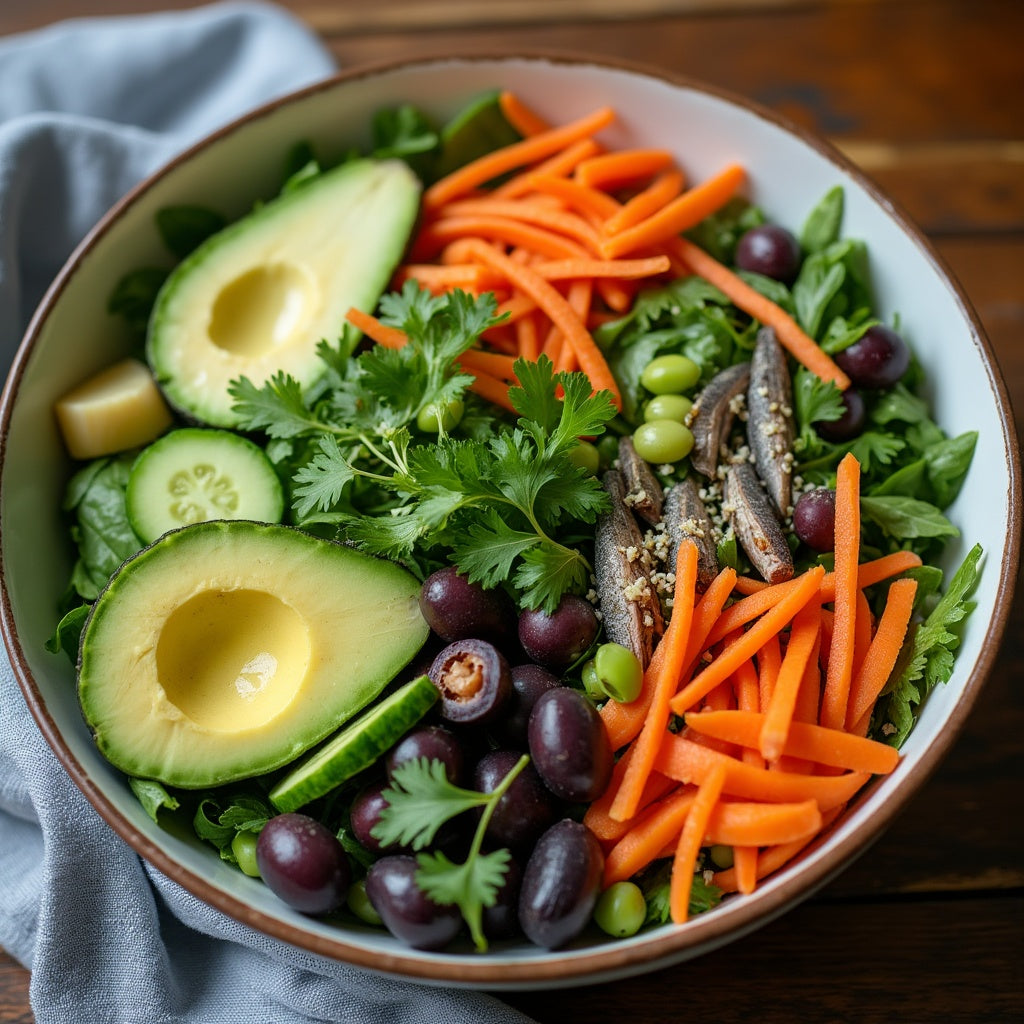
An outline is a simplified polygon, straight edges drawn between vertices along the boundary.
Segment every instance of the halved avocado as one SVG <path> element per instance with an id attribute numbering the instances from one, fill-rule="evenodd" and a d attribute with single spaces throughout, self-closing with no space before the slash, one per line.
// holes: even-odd
<path id="1" fill-rule="evenodd" d="M 276 198 L 206 240 L 173 271 L 159 293 L 149 323 L 146 357 L 168 401 L 191 419 L 224 428 L 238 425 L 227 385 L 242 376 L 259 386 L 282 370 L 306 386 L 313 384 L 326 368 L 315 352 L 321 339 L 334 343 L 341 334 L 349 307 L 372 311 L 402 256 L 417 215 L 421 185 L 411 170 L 402 161 L 360 159 L 347 162 Z"/>
<path id="2" fill-rule="evenodd" d="M 288 763 L 333 732 L 376 697 L 422 646 L 429 630 L 418 609 L 419 582 L 400 566 L 285 526 L 236 520 L 199 523 L 171 532 L 124 563 L 98 597 L 82 633 L 77 687 L 84 716 L 103 755 L 128 774 L 184 788 L 203 788 L 265 773 Z"/>

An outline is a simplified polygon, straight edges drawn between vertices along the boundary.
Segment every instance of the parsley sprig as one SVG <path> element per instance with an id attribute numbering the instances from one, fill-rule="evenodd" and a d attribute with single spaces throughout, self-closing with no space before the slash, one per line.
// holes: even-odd
<path id="1" fill-rule="evenodd" d="M 385 846 L 396 842 L 422 852 L 432 841 L 444 823 L 476 807 L 483 810 L 465 861 L 457 864 L 440 851 L 418 853 L 417 885 L 431 899 L 440 904 L 458 905 L 478 952 L 486 952 L 487 942 L 482 930 L 482 910 L 495 904 L 511 859 L 508 849 L 498 849 L 485 854 L 482 847 L 485 832 L 499 801 L 529 761 L 528 755 L 523 755 L 493 791 L 484 793 L 463 789 L 448 780 L 443 762 L 425 757 L 405 763 L 396 768 L 390 785 L 382 794 L 386 804 L 371 833 Z"/>

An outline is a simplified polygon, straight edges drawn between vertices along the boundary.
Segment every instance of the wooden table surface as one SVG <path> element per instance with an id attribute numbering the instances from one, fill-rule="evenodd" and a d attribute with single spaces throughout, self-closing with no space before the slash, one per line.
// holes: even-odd
<path id="1" fill-rule="evenodd" d="M 289 0 L 288 5 L 320 33 L 344 66 L 407 56 L 495 51 L 507 48 L 560 48 L 625 58 L 693 76 L 760 102 L 833 140 L 865 169 L 928 234 L 971 298 L 998 357 L 1015 408 L 1024 410 L 1024 4 L 1017 0 L 486 0 Z M 753 935 L 695 962 L 631 980 L 574 990 L 511 995 L 508 1000 L 540 1021 L 630 1022 L 641 1024 L 688 1019 L 695 1011 L 719 1024 L 737 1021 L 978 1022 L 1024 1020 L 1024 807 L 1020 785 L 1024 737 L 1024 588 L 1019 587 L 1002 650 L 964 733 L 935 775 L 881 840 L 819 895 Z M 1 0 L 0 35 L 32 29 L 66 17 L 195 6 L 187 0 Z M 0 952 L 0 1024 L 31 1022 L 28 972 Z M 693 997 L 710 978 L 719 981 L 713 1000 Z"/>

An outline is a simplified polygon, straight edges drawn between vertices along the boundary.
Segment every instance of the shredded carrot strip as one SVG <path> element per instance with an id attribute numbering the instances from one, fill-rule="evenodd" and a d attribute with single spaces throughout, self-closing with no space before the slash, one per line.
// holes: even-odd
<path id="1" fill-rule="evenodd" d="M 740 165 L 729 165 L 712 177 L 682 193 L 659 210 L 643 220 L 615 234 L 605 237 L 601 244 L 601 254 L 607 258 L 612 258 L 669 240 L 692 227 L 725 204 L 734 195 L 745 180 L 745 171 Z"/>
<path id="2" fill-rule="evenodd" d="M 909 551 L 899 551 L 878 558 L 860 563 L 857 568 L 857 585 L 859 589 L 865 589 L 893 576 L 922 565 L 922 560 L 917 554 Z M 821 592 L 823 601 L 830 602 L 835 599 L 835 572 L 827 572 L 822 581 Z"/>
<path id="3" fill-rule="evenodd" d="M 606 193 L 572 179 L 554 175 L 534 174 L 528 179 L 533 188 L 540 192 L 558 197 L 574 209 L 603 223 L 608 217 L 617 213 L 621 208 L 619 203 Z"/>
<path id="4" fill-rule="evenodd" d="M 538 135 L 550 129 L 550 125 L 525 104 L 518 95 L 508 90 L 503 90 L 499 93 L 498 100 L 499 108 L 502 114 L 509 123 L 521 136 L 528 137 Z"/>
<path id="5" fill-rule="evenodd" d="M 591 138 L 584 138 L 538 164 L 520 172 L 496 187 L 491 194 L 505 198 L 513 198 L 524 194 L 532 190 L 531 178 L 535 175 L 552 176 L 565 176 L 571 174 L 581 161 L 600 151 L 600 146 Z"/>
<path id="6" fill-rule="evenodd" d="M 659 149 L 631 149 L 597 155 L 582 162 L 575 171 L 576 178 L 585 185 L 602 188 L 611 191 L 625 186 L 634 185 L 647 180 L 670 165 L 673 160 L 671 152 Z"/>
<path id="7" fill-rule="evenodd" d="M 845 722 L 852 675 L 860 542 L 860 464 L 849 452 L 840 462 L 837 469 L 835 523 L 835 590 L 833 626 L 821 712 L 821 725 L 840 729 Z"/>
<path id="8" fill-rule="evenodd" d="M 718 764 L 713 767 L 699 786 L 683 825 L 673 862 L 670 885 L 670 915 L 673 922 L 679 924 L 684 923 L 688 917 L 690 896 L 698 855 L 706 833 L 709 820 L 722 792 L 726 776 L 725 765 Z"/>
<path id="9" fill-rule="evenodd" d="M 566 125 L 546 131 L 490 152 L 453 171 L 430 186 L 423 194 L 422 202 L 425 210 L 432 211 L 509 171 L 543 160 L 582 138 L 592 136 L 613 122 L 616 115 L 611 108 L 605 107 Z"/>
<path id="10" fill-rule="evenodd" d="M 613 235 L 635 225 L 649 216 L 675 198 L 683 188 L 685 181 L 683 174 L 677 170 L 667 170 L 656 178 L 651 184 L 631 198 L 616 211 L 609 214 L 603 226 L 603 230 L 606 235 Z"/>
<path id="11" fill-rule="evenodd" d="M 599 242 L 597 231 L 593 226 L 574 213 L 544 205 L 528 199 L 509 200 L 485 197 L 478 199 L 467 199 L 448 204 L 444 211 L 446 217 L 500 216 L 539 226 L 572 239 L 596 254 Z"/>
<path id="12" fill-rule="evenodd" d="M 385 325 L 373 315 L 352 307 L 346 312 L 346 318 L 349 322 L 373 341 L 385 347 L 396 349 L 402 348 L 408 343 L 408 339 L 404 332 L 396 328 Z"/>

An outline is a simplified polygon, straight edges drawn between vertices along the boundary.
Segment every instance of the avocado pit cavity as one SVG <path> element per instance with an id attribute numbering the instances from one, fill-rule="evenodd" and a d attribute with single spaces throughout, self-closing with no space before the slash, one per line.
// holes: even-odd
<path id="1" fill-rule="evenodd" d="M 300 264 L 282 261 L 254 267 L 235 278 L 219 292 L 213 305 L 209 326 L 209 336 L 214 345 L 230 354 L 248 357 L 257 357 L 273 351 L 303 336 L 306 327 L 315 315 L 318 304 L 318 293 L 315 279 Z"/>
<path id="2" fill-rule="evenodd" d="M 264 591 L 212 589 L 191 597 L 169 615 L 159 637 L 156 655 L 159 681 L 169 701 L 196 724 L 211 731 L 236 732 L 268 724 L 295 700 L 306 676 L 311 654 L 310 633 L 301 615 L 279 598 Z"/>

